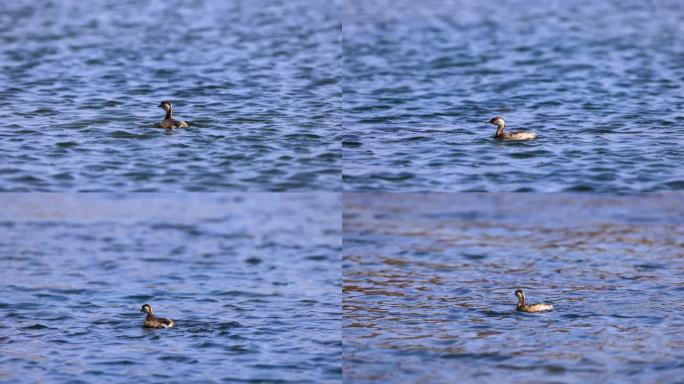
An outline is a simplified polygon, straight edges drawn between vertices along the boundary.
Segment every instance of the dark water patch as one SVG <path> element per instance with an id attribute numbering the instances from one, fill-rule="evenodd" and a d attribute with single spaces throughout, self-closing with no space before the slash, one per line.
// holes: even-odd
<path id="1" fill-rule="evenodd" d="M 34 330 L 40 330 L 47 329 L 50 327 L 40 324 L 37 323 L 32 325 L 20 328 L 23 330 L 31 331 Z"/>
<path id="2" fill-rule="evenodd" d="M 250 257 L 246 259 L 245 258 L 245 262 L 249 264 L 256 265 L 262 263 L 263 260 L 257 257 Z"/>
<path id="3" fill-rule="evenodd" d="M 383 180 L 395 180 L 393 181 L 407 180 L 412 178 L 415 176 L 410 172 L 404 172 L 396 173 L 386 172 L 382 172 L 384 173 L 379 173 L 373 176 L 374 179 Z"/>
<path id="4" fill-rule="evenodd" d="M 233 290 L 229 291 L 211 291 L 212 296 L 219 297 L 225 296 L 230 297 L 245 297 L 257 299 L 267 297 L 279 296 L 277 293 L 269 294 L 264 294 L 252 292 L 244 291 L 238 291 Z"/>
<path id="5" fill-rule="evenodd" d="M 471 254 L 465 253 L 467 254 L 463 254 L 463 257 L 470 260 L 481 260 L 486 258 L 487 256 L 483 254 Z"/>
<path id="6" fill-rule="evenodd" d="M 187 356 L 177 355 L 163 355 L 158 358 L 160 361 L 176 363 L 194 365 L 192 364 L 196 364 L 200 361 L 198 360 Z"/>
<path id="7" fill-rule="evenodd" d="M 594 190 L 594 189 L 595 188 L 590 185 L 582 184 L 578 184 L 580 185 L 575 185 L 568 187 L 563 191 L 565 192 L 590 192 Z"/>
<path id="8" fill-rule="evenodd" d="M 134 365 L 137 363 L 133 361 L 128 359 L 120 359 L 118 360 L 112 360 L 97 362 L 95 362 L 95 364 L 100 365 L 108 365 L 123 366 L 127 366 Z"/>
<path id="9" fill-rule="evenodd" d="M 70 141 L 66 141 L 64 142 L 60 142 L 56 143 L 56 146 L 60 148 L 68 148 L 77 146 L 79 144 L 76 142 Z"/>
<path id="10" fill-rule="evenodd" d="M 40 304 L 33 302 L 25 302 L 21 303 L 18 303 L 12 306 L 16 309 L 19 310 L 30 310 L 40 308 L 41 306 Z"/>
<path id="11" fill-rule="evenodd" d="M 684 180 L 676 180 L 674 181 L 669 181 L 664 184 L 668 190 L 677 190 L 684 189 Z"/>
<path id="12" fill-rule="evenodd" d="M 109 132 L 109 137 L 113 138 L 128 139 L 143 139 L 149 137 L 151 137 L 147 134 L 137 134 L 129 131 L 123 130 L 117 130 L 110 133 Z"/>
<path id="13" fill-rule="evenodd" d="M 549 153 L 546 151 L 521 151 L 517 152 L 511 153 L 508 155 L 512 158 L 517 159 L 527 159 L 531 158 L 540 157 Z"/>
<path id="14" fill-rule="evenodd" d="M 488 360 L 497 362 L 499 361 L 503 361 L 507 360 L 511 358 L 511 356 L 502 355 L 495 353 L 478 354 L 466 353 L 462 353 L 458 354 L 455 353 L 445 354 L 438 357 L 445 359 L 461 359 L 478 361 L 481 360 Z"/>

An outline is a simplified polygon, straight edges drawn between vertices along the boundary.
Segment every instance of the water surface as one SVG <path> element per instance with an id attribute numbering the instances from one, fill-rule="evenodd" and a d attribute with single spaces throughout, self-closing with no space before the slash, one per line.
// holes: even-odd
<path id="1" fill-rule="evenodd" d="M 0 308 L 0 382 L 15 383 L 169 382 L 292 383 L 341 383 L 340 242 L 340 198 L 334 194 L 164 195 L 104 195 L 4 194 L 0 196 Z M 177 320 L 177 328 L 152 331 L 141 327 L 145 315 L 139 312 L 143 303 L 151 304 L 157 315 Z"/>
<path id="2" fill-rule="evenodd" d="M 490 194 L 428 195 L 396 194 L 345 194 L 343 226 L 343 376 L 348 383 L 444 383 L 463 382 L 513 383 L 528 382 L 579 383 L 619 382 L 624 383 L 681 383 L 684 362 L 684 209 L 681 194 L 616 197 L 600 195 Z M 539 314 L 516 313 L 514 289 L 523 288 L 530 303 L 549 302 L 557 307 L 551 312 Z"/>
<path id="3" fill-rule="evenodd" d="M 340 189 L 341 166 L 340 131 L 340 21 L 338 3 L 309 0 L 239 1 L 204 0 L 189 2 L 175 0 L 133 1 L 23 0 L 3 3 L 0 7 L 0 178 L 0 191 L 182 191 L 265 190 L 332 191 Z M 154 127 L 165 115 L 158 105 L 164 99 L 172 100 L 176 118 L 189 121 L 190 129 L 168 132 Z"/>
<path id="4" fill-rule="evenodd" d="M 343 21 L 344 190 L 353 191 L 589 191 L 618 192 L 684 189 L 684 151 L 680 148 L 684 140 L 684 65 L 684 3 L 677 1 L 580 1 L 468 0 L 462 1 L 352 0 L 345 3 Z M 496 115 L 503 115 L 511 129 L 536 131 L 540 138 L 525 143 L 499 142 L 493 138 L 496 128 L 483 122 Z"/>

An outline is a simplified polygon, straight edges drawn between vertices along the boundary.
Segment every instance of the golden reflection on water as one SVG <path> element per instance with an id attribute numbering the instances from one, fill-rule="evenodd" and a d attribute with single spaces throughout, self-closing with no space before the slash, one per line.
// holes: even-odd
<path id="1" fill-rule="evenodd" d="M 684 273 L 684 208 L 673 203 L 680 200 L 678 195 L 616 198 L 598 195 L 572 200 L 565 196 L 527 195 L 516 196 L 518 208 L 499 210 L 501 196 L 446 195 L 409 195 L 345 194 L 343 230 L 343 307 L 345 351 L 345 377 L 367 379 L 393 362 L 429 381 L 429 372 L 442 366 L 476 372 L 475 362 L 486 368 L 504 370 L 535 369 L 540 363 L 546 372 L 587 371 L 610 364 L 643 363 L 644 357 L 671 359 L 678 353 L 673 347 L 683 342 L 674 330 L 684 331 L 672 312 L 683 314 L 681 277 Z M 529 302 L 553 302 L 556 311 L 535 315 L 515 313 L 515 288 L 525 288 Z M 629 204 L 638 207 L 626 214 L 622 207 Z M 398 377 L 387 371 L 380 381 Z M 557 204 L 564 206 L 554 214 Z M 541 205 L 543 210 L 529 209 Z"/>

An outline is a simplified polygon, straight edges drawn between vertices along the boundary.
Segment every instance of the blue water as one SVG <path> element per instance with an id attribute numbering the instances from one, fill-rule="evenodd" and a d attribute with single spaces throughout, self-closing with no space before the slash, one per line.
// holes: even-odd
<path id="1" fill-rule="evenodd" d="M 345 194 L 343 226 L 343 374 L 345 382 L 354 383 L 606 383 L 681 383 L 684 368 L 684 257 L 684 208 L 681 194 L 615 197 L 593 194 Z M 555 305 L 555 311 L 532 315 L 515 311 L 517 287 L 524 289 L 529 303 L 549 302 Z"/>
<path id="2" fill-rule="evenodd" d="M 680 1 L 639 0 L 615 1 L 527 1 L 523 0 L 475 1 L 348 0 L 343 9 L 343 126 L 344 189 L 350 191 L 587 191 L 618 192 L 684 189 L 683 152 L 684 139 L 684 65 L 684 4 Z M 483 122 L 496 115 L 503 115 L 509 128 L 534 131 L 540 136 L 537 140 L 523 143 L 497 142 L 493 137 L 496 128 Z"/>
<path id="3" fill-rule="evenodd" d="M 0 201 L 0 383 L 188 382 L 277 383 L 341 383 L 340 240 L 340 198 L 333 194 L 271 194 L 107 195 L 1 194 Z M 163 330 L 144 329 L 140 306 L 149 302 L 157 315 L 177 320 L 177 327 Z"/>
<path id="4" fill-rule="evenodd" d="M 339 1 L 324 2 L 312 0 L 198 1 L 163 0 L 139 1 L 18 0 L 1 2 L 0 16 L 0 191 L 221 191 L 228 190 L 273 191 L 335 191 L 341 188 L 340 90 L 340 32 Z M 155 127 L 165 114 L 157 105 L 166 98 L 173 102 L 175 118 L 189 121 L 190 129 L 167 132 Z"/>

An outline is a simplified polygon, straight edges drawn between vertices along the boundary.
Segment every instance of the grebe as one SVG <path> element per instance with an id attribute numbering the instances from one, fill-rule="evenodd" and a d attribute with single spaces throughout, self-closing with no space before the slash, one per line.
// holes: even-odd
<path id="1" fill-rule="evenodd" d="M 529 305 L 525 304 L 525 296 L 522 290 L 519 289 L 515 291 L 515 294 L 518 298 L 518 303 L 516 307 L 517 311 L 533 313 L 533 312 L 537 312 L 548 311 L 553 310 L 553 305 L 549 304 L 535 304 Z"/>
<path id="2" fill-rule="evenodd" d="M 505 126 L 505 122 L 503 118 L 499 116 L 495 116 L 487 122 L 490 124 L 496 125 L 497 129 L 495 137 L 498 139 L 507 140 L 531 140 L 537 137 L 536 133 L 532 132 L 523 132 L 517 131 L 506 133 L 504 132 Z"/>
<path id="3" fill-rule="evenodd" d="M 174 320 L 163 318 L 158 318 L 154 316 L 151 306 L 148 304 L 144 304 L 141 309 L 141 312 L 146 312 L 147 316 L 144 322 L 143 326 L 147 328 L 170 328 L 176 325 Z"/>
<path id="4" fill-rule="evenodd" d="M 166 112 L 165 118 L 159 123 L 159 127 L 162 128 L 171 129 L 175 127 L 182 128 L 187 128 L 188 124 L 184 121 L 174 120 L 172 117 L 172 106 L 170 101 L 165 100 L 160 103 L 159 107 L 164 109 Z"/>

